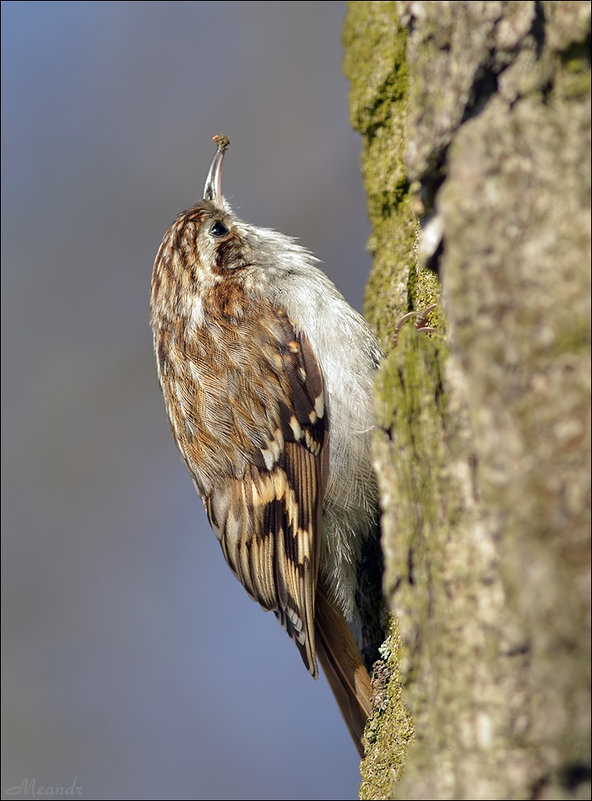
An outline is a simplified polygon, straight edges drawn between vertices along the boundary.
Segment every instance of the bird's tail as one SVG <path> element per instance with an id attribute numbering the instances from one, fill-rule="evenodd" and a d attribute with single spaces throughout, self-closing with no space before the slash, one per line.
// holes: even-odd
<path id="1" fill-rule="evenodd" d="M 372 706 L 372 688 L 369 676 L 349 627 L 343 615 L 329 599 L 320 582 L 317 588 L 315 607 L 315 641 L 318 658 L 340 708 L 343 717 L 361 757 L 364 756 L 363 736 L 365 725 L 370 715 Z"/>

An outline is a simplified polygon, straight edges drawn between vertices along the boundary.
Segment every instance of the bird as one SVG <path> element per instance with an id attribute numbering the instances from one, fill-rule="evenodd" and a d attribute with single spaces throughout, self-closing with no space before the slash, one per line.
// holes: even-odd
<path id="1" fill-rule="evenodd" d="M 371 443 L 375 424 L 371 386 L 384 353 L 366 320 L 349 303 L 318 265 L 318 260 L 292 237 L 245 222 L 236 215 L 222 193 L 222 164 L 230 140 L 224 135 L 216 135 L 217 148 L 208 172 L 201 201 L 179 214 L 166 231 L 155 259 L 150 290 L 150 316 L 158 376 L 173 437 L 189 472 L 227 563 L 253 600 L 275 615 L 296 646 L 307 670 L 316 679 L 320 662 L 360 756 L 364 755 L 363 732 L 372 708 L 372 683 L 361 655 L 363 628 L 356 600 L 361 553 L 369 539 L 377 537 L 379 514 L 377 482 L 372 466 Z"/>

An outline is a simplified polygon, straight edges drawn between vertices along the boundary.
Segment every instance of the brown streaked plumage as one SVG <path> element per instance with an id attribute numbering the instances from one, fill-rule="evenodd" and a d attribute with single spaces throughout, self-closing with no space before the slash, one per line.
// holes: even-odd
<path id="1" fill-rule="evenodd" d="M 381 353 L 368 327 L 303 251 L 281 235 L 245 224 L 235 217 L 221 195 L 221 161 L 228 142 L 222 137 L 204 189 L 204 199 L 176 219 L 165 234 L 154 265 L 151 295 L 151 318 L 159 378 L 174 438 L 193 479 L 227 562 L 248 593 L 266 610 L 272 610 L 296 645 L 308 670 L 317 677 L 317 654 L 360 753 L 364 726 L 371 706 L 371 684 L 349 626 L 358 627 L 354 595 L 355 573 L 362 543 L 376 525 L 376 488 L 370 465 L 371 404 L 370 385 Z M 307 323 L 311 304 L 317 308 L 318 324 Z M 326 324 L 333 330 L 326 333 L 320 306 L 327 302 Z M 328 336 L 337 337 L 334 348 L 322 346 Z M 359 357 L 351 350 L 359 345 Z"/>

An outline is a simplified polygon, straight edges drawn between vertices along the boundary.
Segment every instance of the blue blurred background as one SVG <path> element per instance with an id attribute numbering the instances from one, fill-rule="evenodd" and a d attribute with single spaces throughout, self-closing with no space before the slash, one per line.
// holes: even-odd
<path id="1" fill-rule="evenodd" d="M 327 799 L 356 798 L 359 780 L 357 755 L 324 678 L 314 683 L 276 620 L 253 603 L 229 571 L 171 438 L 156 380 L 148 318 L 149 283 L 155 251 L 171 219 L 199 198 L 214 148 L 210 138 L 220 131 L 232 136 L 224 172 L 224 192 L 244 219 L 295 235 L 323 261 L 325 270 L 359 309 L 370 262 L 364 249 L 369 230 L 359 169 L 360 141 L 348 122 L 348 85 L 341 69 L 344 2 L 301 2 L 2 3 L 2 354 L 3 798 L 27 779 L 38 787 L 77 786 L 82 798 Z"/>

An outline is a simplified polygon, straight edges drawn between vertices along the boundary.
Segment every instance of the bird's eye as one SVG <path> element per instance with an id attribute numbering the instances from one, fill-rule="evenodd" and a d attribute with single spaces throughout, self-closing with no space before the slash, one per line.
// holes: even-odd
<path id="1" fill-rule="evenodd" d="M 222 237 L 228 234 L 228 230 L 224 224 L 219 221 L 215 221 L 210 229 L 210 234 L 215 237 L 218 238 Z"/>

